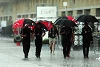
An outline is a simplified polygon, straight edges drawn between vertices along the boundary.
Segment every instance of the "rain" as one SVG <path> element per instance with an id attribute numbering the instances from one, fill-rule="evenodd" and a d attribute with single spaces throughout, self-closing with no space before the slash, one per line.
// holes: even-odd
<path id="1" fill-rule="evenodd" d="M 99 0 L 75 0 L 0 0 L 0 67 L 44 67 L 100 67 L 100 22 L 100 7 Z M 71 46 L 69 56 L 64 56 L 63 49 L 64 48 L 62 44 L 62 36 L 60 33 L 61 29 L 65 26 L 69 26 L 68 27 L 72 28 L 72 32 L 74 35 L 73 41 L 71 44 Z M 88 58 L 86 57 L 84 57 L 83 50 L 83 40 L 84 38 L 81 33 L 82 32 L 82 28 L 86 25 L 84 24 L 87 23 L 91 30 L 93 38 L 90 43 L 89 50 Z M 50 51 L 50 44 L 49 33 L 52 28 L 53 28 L 53 24 L 55 25 L 58 31 L 57 34 L 57 36 L 55 36 L 55 46 L 54 53 L 53 55 Z M 37 33 L 37 34 L 35 33 L 41 30 L 36 30 L 37 26 L 38 28 L 38 23 L 41 23 L 40 26 L 42 29 L 42 33 L 44 33 L 45 34 L 41 34 L 42 41 L 43 42 L 40 41 L 41 39 L 37 39 L 38 44 L 41 44 L 40 54 L 38 54 L 38 51 L 36 45 L 36 38 L 39 38 L 36 36 L 41 35 Z M 27 45 L 30 45 L 29 51 L 27 56 L 25 56 L 24 44 L 29 43 L 27 42 L 31 43 Z M 27 31 L 25 30 L 24 32 L 24 28 L 27 27 L 28 26 L 29 30 Z M 26 36 L 30 38 L 26 39 L 26 41 L 23 41 L 23 40 Z M 25 34 L 29 34 L 28 36 Z M 67 43 L 66 43 L 67 45 L 69 44 Z"/>

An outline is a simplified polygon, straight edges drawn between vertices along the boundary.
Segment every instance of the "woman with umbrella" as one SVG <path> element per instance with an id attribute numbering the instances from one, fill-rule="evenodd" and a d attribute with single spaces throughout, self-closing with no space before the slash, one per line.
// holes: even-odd
<path id="1" fill-rule="evenodd" d="M 86 59 L 90 58 L 88 56 L 89 52 L 90 42 L 91 41 L 93 40 L 91 28 L 89 27 L 87 22 L 83 23 L 86 25 L 82 28 L 82 33 L 81 33 L 83 37 L 83 52 L 84 58 L 88 58 Z"/>

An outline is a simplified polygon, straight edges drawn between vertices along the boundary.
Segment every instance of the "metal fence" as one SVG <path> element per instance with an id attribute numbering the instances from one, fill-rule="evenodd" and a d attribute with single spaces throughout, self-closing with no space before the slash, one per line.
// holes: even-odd
<path id="1" fill-rule="evenodd" d="M 84 23 L 82 22 L 78 22 L 77 25 L 79 27 L 74 28 L 77 29 L 75 31 L 75 35 L 74 48 L 77 49 L 81 49 L 82 47 L 82 43 L 83 45 L 82 39 L 83 39 L 81 34 L 83 26 L 84 26 Z M 97 41 L 96 39 L 97 42 L 94 41 L 92 42 L 91 43 L 90 49 L 96 51 L 94 50 L 99 50 L 99 46 L 100 48 L 99 43 L 100 40 L 97 38 L 96 37 Z M 99 32 L 98 30 L 98 27 L 100 24 L 96 22 L 94 24 L 90 23 L 89 24 L 90 28 L 91 27 L 93 35 L 94 33 Z M 95 40 L 94 34 L 93 36 Z M 97 36 L 97 35 L 96 34 L 96 36 Z"/>

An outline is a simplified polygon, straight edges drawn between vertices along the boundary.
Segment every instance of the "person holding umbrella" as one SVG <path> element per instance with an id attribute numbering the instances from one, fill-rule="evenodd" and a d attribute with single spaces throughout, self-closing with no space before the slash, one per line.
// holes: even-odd
<path id="1" fill-rule="evenodd" d="M 83 52 L 84 58 L 88 58 L 86 59 L 90 58 L 88 56 L 89 52 L 90 42 L 91 41 L 93 40 L 91 28 L 89 27 L 87 22 L 83 23 L 86 25 L 82 28 L 82 33 L 81 33 L 83 37 Z"/>
<path id="2" fill-rule="evenodd" d="M 20 34 L 22 37 L 23 50 L 25 59 L 29 58 L 28 57 L 28 55 L 30 48 L 30 35 L 32 34 L 32 30 L 29 28 L 29 24 L 25 24 L 25 27 L 24 25 L 23 30 L 22 28 Z"/>
<path id="3" fill-rule="evenodd" d="M 62 35 L 62 41 L 63 53 L 65 59 L 67 57 L 70 58 L 70 52 L 71 46 L 73 39 L 73 35 L 72 28 L 69 26 L 63 26 L 60 32 L 60 35 Z"/>
<path id="4" fill-rule="evenodd" d="M 45 34 L 45 30 L 41 27 L 41 23 L 39 23 L 41 22 L 37 23 L 35 29 L 34 27 L 35 40 L 36 52 L 36 54 L 35 54 L 37 58 L 40 58 L 40 56 L 42 45 L 42 38 Z"/>

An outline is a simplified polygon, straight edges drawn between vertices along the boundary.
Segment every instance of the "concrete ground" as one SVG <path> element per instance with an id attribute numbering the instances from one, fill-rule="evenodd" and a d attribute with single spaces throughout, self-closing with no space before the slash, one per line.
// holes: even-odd
<path id="1" fill-rule="evenodd" d="M 59 49 L 56 45 L 55 55 L 51 55 L 50 53 L 49 46 L 47 45 L 43 45 L 41 53 L 41 59 L 37 59 L 35 56 L 35 48 L 34 43 L 31 43 L 31 48 L 29 54 L 29 58 L 28 60 L 24 60 L 23 61 L 24 57 L 22 49 L 22 44 L 21 46 L 17 46 L 15 45 L 17 44 L 13 43 L 13 39 L 11 38 L 6 38 L 0 37 L 0 67 L 100 67 L 100 61 L 97 59 L 95 58 L 98 58 L 100 55 L 100 54 L 94 54 L 93 50 L 92 52 L 91 50 L 89 54 L 89 59 L 85 59 L 83 58 L 83 54 L 82 50 L 76 51 L 72 50 L 71 53 L 71 58 L 67 59 L 69 58 L 64 59 L 63 56 L 62 49 Z"/>

